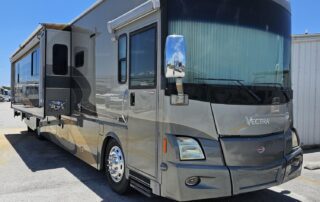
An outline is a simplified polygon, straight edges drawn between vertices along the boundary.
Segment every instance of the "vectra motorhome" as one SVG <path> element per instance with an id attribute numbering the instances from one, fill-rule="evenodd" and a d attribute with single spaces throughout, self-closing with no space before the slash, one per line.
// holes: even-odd
<path id="1" fill-rule="evenodd" d="M 34 131 L 40 137 L 46 137 L 97 169 L 104 171 L 112 189 L 123 194 L 130 186 L 148 196 L 157 195 L 181 201 L 223 197 L 264 189 L 286 182 L 300 175 L 303 158 L 298 136 L 293 127 L 291 77 L 291 20 L 290 3 L 285 0 L 101 0 L 69 24 L 41 24 L 11 57 L 12 69 L 13 108 L 16 116 L 22 116 L 30 131 Z"/>

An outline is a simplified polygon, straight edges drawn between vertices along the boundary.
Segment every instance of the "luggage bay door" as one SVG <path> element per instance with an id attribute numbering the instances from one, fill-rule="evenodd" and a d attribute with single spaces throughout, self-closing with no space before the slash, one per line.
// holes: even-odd
<path id="1" fill-rule="evenodd" d="M 71 82 L 70 78 L 71 72 L 71 32 L 59 30 L 47 29 L 46 31 L 45 66 L 45 116 L 69 115 L 71 110 L 70 109 L 71 98 L 70 94 Z"/>

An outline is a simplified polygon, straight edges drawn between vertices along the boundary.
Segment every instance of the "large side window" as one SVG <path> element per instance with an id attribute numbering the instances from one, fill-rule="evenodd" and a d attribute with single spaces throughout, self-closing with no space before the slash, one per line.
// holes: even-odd
<path id="1" fill-rule="evenodd" d="M 143 29 L 130 35 L 130 88 L 133 89 L 142 89 L 140 88 L 146 89 L 155 88 L 156 84 L 156 26 L 151 26 L 151 27 Z"/>
<path id="2" fill-rule="evenodd" d="M 127 79 L 127 36 L 128 35 L 124 34 L 120 36 L 118 42 L 118 79 L 119 83 L 123 84 L 126 83 Z"/>
<path id="3" fill-rule="evenodd" d="M 66 75 L 68 72 L 68 47 L 65 45 L 59 44 L 55 44 L 53 47 L 53 73 L 56 75 Z"/>

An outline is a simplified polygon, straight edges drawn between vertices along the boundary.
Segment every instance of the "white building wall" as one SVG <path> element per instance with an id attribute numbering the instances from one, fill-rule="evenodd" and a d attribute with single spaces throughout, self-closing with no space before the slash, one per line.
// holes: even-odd
<path id="1" fill-rule="evenodd" d="M 294 108 L 294 125 L 299 134 L 303 145 L 320 145 L 320 34 L 318 35 L 299 35 L 293 37 L 292 54 L 292 77 L 294 96 L 293 100 Z"/>

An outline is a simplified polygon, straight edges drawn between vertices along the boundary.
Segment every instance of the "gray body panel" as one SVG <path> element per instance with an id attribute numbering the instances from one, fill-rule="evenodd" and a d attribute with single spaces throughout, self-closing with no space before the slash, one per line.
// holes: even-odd
<path id="1" fill-rule="evenodd" d="M 226 164 L 229 166 L 244 166 L 249 167 L 270 165 L 281 162 L 283 161 L 284 147 L 285 149 L 284 133 L 279 133 L 274 135 L 264 137 L 230 138 L 221 138 L 221 142 L 225 157 Z M 260 147 L 264 147 L 264 151 L 257 151 Z"/>
<path id="2" fill-rule="evenodd" d="M 220 135 L 229 136 L 241 135 L 248 136 L 265 135 L 275 133 L 287 131 L 289 129 L 291 121 L 288 104 L 279 105 L 261 106 L 248 106 L 230 105 L 212 104 L 212 106 L 217 126 L 217 130 Z"/>
<path id="3" fill-rule="evenodd" d="M 45 77 L 45 116 L 68 115 L 70 114 L 70 87 L 71 63 L 70 59 L 71 55 L 71 33 L 68 31 L 46 29 L 46 48 L 45 52 L 46 56 L 45 72 L 46 76 Z M 53 47 L 56 45 L 63 45 L 67 47 L 68 58 L 67 65 L 67 75 L 58 75 L 54 74 L 53 69 Z M 63 108 L 59 109 L 53 107 L 54 103 L 58 101 L 63 103 Z"/>

